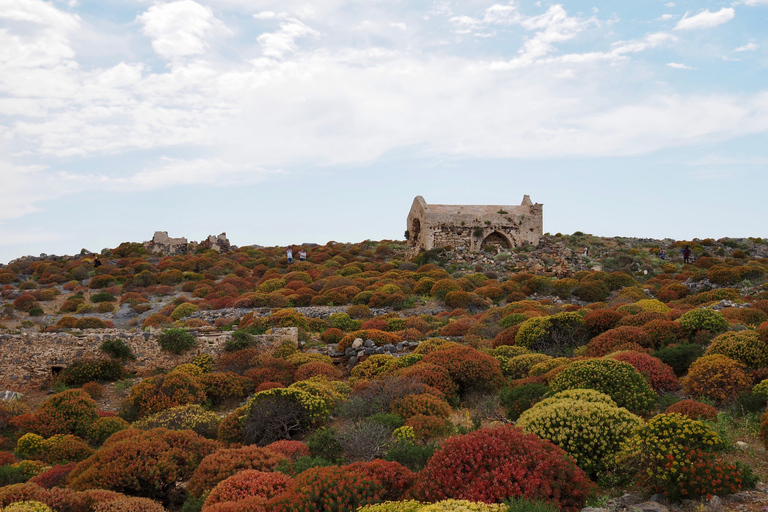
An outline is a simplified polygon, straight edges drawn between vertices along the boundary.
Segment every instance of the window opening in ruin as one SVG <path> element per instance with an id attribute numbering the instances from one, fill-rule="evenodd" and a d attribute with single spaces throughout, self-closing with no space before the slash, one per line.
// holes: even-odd
<path id="1" fill-rule="evenodd" d="M 497 231 L 495 231 L 484 238 L 480 246 L 480 249 L 483 250 L 486 248 L 507 249 L 511 249 L 511 245 L 507 239 L 507 238 Z"/>
<path id="2" fill-rule="evenodd" d="M 51 376 L 55 378 L 56 377 L 60 375 L 61 373 L 65 368 L 61 366 L 51 366 L 50 370 L 51 372 Z"/>

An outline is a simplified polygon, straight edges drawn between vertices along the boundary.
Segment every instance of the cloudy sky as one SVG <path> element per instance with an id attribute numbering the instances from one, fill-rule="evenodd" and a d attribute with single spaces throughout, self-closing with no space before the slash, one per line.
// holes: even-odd
<path id="1" fill-rule="evenodd" d="M 69 254 L 150 239 L 155 229 L 196 240 L 225 231 L 236 245 L 401 239 L 413 197 L 422 194 L 429 203 L 518 204 L 525 193 L 544 205 L 546 232 L 674 238 L 768 236 L 768 0 L 714 1 L 546 1 L 252 0 L 0 0 L 0 263 L 27 254 Z"/>

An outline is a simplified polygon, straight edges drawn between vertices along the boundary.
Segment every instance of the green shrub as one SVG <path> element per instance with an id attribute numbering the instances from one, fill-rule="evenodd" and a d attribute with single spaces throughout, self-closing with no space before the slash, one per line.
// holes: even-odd
<path id="1" fill-rule="evenodd" d="M 655 405 L 658 397 L 642 374 L 629 364 L 612 359 L 589 359 L 574 362 L 569 365 L 550 382 L 550 388 L 555 392 L 578 388 L 593 389 L 609 395 L 619 407 L 624 407 L 637 414 L 650 412 Z"/>
<path id="2" fill-rule="evenodd" d="M 542 399 L 548 391 L 547 387 L 541 384 L 534 383 L 530 383 L 514 387 L 509 387 L 502 389 L 499 396 L 501 404 L 505 409 L 506 417 L 512 421 L 516 421 L 523 412 L 527 410 Z"/>
<path id="3" fill-rule="evenodd" d="M 704 308 L 687 311 L 677 321 L 679 324 L 691 333 L 701 330 L 705 330 L 716 334 L 728 330 L 729 324 L 725 316 L 721 313 L 712 309 Z"/>
<path id="4" fill-rule="evenodd" d="M 197 346 L 197 339 L 185 329 L 172 328 L 164 330 L 158 338 L 158 342 L 163 350 L 176 354 L 181 354 Z"/>
<path id="5" fill-rule="evenodd" d="M 654 352 L 653 356 L 658 358 L 664 363 L 670 366 L 678 377 L 684 375 L 692 363 L 702 355 L 704 351 L 701 346 L 691 343 L 683 343 L 670 345 L 659 349 Z"/>
<path id="6" fill-rule="evenodd" d="M 257 346 L 259 343 L 254 337 L 254 336 L 245 329 L 238 329 L 232 333 L 231 338 L 226 341 L 225 347 L 225 351 L 230 352 L 236 352 L 236 351 Z"/>
<path id="7" fill-rule="evenodd" d="M 119 338 L 108 338 L 103 341 L 99 347 L 99 349 L 116 359 L 123 360 L 135 360 L 136 358 L 131 349 L 125 341 Z"/>
<path id="8" fill-rule="evenodd" d="M 749 368 L 756 369 L 768 367 L 768 339 L 761 339 L 756 331 L 744 330 L 746 331 L 726 332 L 713 339 L 710 345 L 706 350 L 705 355 L 720 354 L 740 362 Z"/>
<path id="9" fill-rule="evenodd" d="M 91 296 L 91 301 L 95 303 L 106 302 L 116 302 L 117 300 L 115 296 L 105 291 L 101 291 Z"/>
<path id="10" fill-rule="evenodd" d="M 66 386 L 76 386 L 95 381 L 115 381 L 123 377 L 124 369 L 122 363 L 116 360 L 74 360 L 60 375 L 60 379 Z"/>
<path id="11" fill-rule="evenodd" d="M 438 447 L 438 445 L 434 443 L 421 444 L 417 445 L 411 442 L 405 441 L 399 441 L 392 444 L 384 456 L 384 460 L 397 462 L 405 466 L 414 472 L 422 470 L 425 466 L 430 457 L 434 454 Z"/>
<path id="12" fill-rule="evenodd" d="M 204 409 L 199 405 L 193 404 L 191 405 L 184 405 L 164 410 L 148 416 L 134 423 L 131 427 L 143 430 L 148 430 L 161 427 L 173 430 L 191 430 L 204 437 L 214 440 L 217 436 L 219 423 L 222 419 L 215 413 Z"/>
<path id="13" fill-rule="evenodd" d="M 177 306 L 170 315 L 170 318 L 175 321 L 178 321 L 184 318 L 189 316 L 193 313 L 199 310 L 199 306 L 186 302 Z"/>

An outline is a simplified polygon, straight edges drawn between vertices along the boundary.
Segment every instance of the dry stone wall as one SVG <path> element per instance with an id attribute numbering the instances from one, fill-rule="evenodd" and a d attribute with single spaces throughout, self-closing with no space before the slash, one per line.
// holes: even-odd
<path id="1" fill-rule="evenodd" d="M 115 329 L 94 329 L 70 333 L 48 333 L 28 332 L 0 335 L 0 389 L 23 391 L 39 385 L 53 374 L 64 369 L 73 361 L 79 359 L 93 359 L 109 357 L 98 348 L 104 340 L 111 338 L 121 338 L 132 350 L 137 360 L 127 363 L 127 369 L 141 375 L 148 375 L 157 368 L 170 369 L 180 364 L 191 361 L 199 354 L 206 353 L 214 356 L 223 352 L 225 344 L 231 337 L 231 332 L 197 331 L 196 336 L 198 343 L 197 347 L 181 355 L 175 355 L 161 350 L 157 338 L 162 331 L 131 332 Z M 258 347 L 266 352 L 278 347 L 286 340 L 298 346 L 298 329 L 294 327 L 273 329 L 269 335 L 253 336 L 260 342 Z"/>

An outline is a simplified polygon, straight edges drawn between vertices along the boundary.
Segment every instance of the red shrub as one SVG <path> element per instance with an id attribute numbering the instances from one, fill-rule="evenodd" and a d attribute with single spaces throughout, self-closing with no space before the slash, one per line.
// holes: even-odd
<path id="1" fill-rule="evenodd" d="M 437 365 L 447 369 L 451 377 L 458 385 L 461 392 L 473 389 L 496 389 L 502 385 L 503 379 L 500 366 L 498 360 L 467 346 L 457 346 L 435 351 L 424 356 L 423 362 Z"/>
<path id="2" fill-rule="evenodd" d="M 644 311 L 637 314 L 625 316 L 619 322 L 616 326 L 626 326 L 641 327 L 649 322 L 657 320 L 664 319 L 665 315 L 661 313 L 652 311 Z"/>
<path id="3" fill-rule="evenodd" d="M 253 381 L 256 387 L 265 382 L 280 382 L 286 387 L 295 381 L 294 375 L 297 369 L 294 364 L 282 358 L 266 357 L 258 368 L 253 368 L 246 371 L 244 375 Z"/>
<path id="4" fill-rule="evenodd" d="M 313 467 L 303 472 L 295 478 L 286 492 L 270 501 L 270 507 L 273 512 L 353 512 L 363 506 L 380 502 L 385 492 L 382 484 L 376 479 L 362 475 L 357 471 L 344 467 Z"/>
<path id="5" fill-rule="evenodd" d="M 686 399 L 675 403 L 670 406 L 664 411 L 666 414 L 675 413 L 682 414 L 694 420 L 704 419 L 709 420 L 713 420 L 717 418 L 718 411 L 715 407 L 690 399 Z"/>
<path id="6" fill-rule="evenodd" d="M 265 472 L 257 470 L 245 469 L 222 481 L 216 485 L 205 500 L 205 506 L 226 502 L 237 502 L 250 497 L 260 497 L 268 500 L 280 494 L 288 488 L 291 478 L 281 473 L 275 472 Z"/>
<path id="7" fill-rule="evenodd" d="M 618 322 L 622 319 L 623 315 L 615 311 L 602 309 L 589 312 L 584 317 L 584 324 L 592 336 L 596 336 L 617 326 Z"/>
<path id="8" fill-rule="evenodd" d="M 242 375 L 249 369 L 255 366 L 260 354 L 259 350 L 255 348 L 247 348 L 238 351 L 224 354 L 219 357 L 217 361 L 217 369 L 222 372 L 231 372 Z"/>
<path id="9" fill-rule="evenodd" d="M 649 322 L 643 325 L 643 329 L 650 340 L 651 346 L 657 348 L 676 343 L 686 338 L 686 330 L 676 322 L 665 319 L 657 319 Z"/>
<path id="10" fill-rule="evenodd" d="M 201 375 L 198 379 L 201 384 L 208 399 L 214 404 L 219 404 L 227 399 L 234 398 L 242 398 L 253 392 L 253 382 L 249 379 L 231 372 L 214 372 Z"/>
<path id="11" fill-rule="evenodd" d="M 443 417 L 431 415 L 419 414 L 406 418 L 405 425 L 411 427 L 414 431 L 416 438 L 421 440 L 426 439 L 430 439 L 440 437 L 446 435 L 450 430 L 450 422 Z"/>
<path id="12" fill-rule="evenodd" d="M 416 415 L 425 415 L 436 416 L 446 418 L 450 415 L 451 411 L 450 405 L 442 399 L 430 394 L 425 393 L 423 394 L 414 394 L 405 396 L 392 402 L 391 407 L 391 411 L 406 419 Z"/>
<path id="13" fill-rule="evenodd" d="M 127 415 L 132 418 L 141 417 L 173 407 L 198 403 L 203 403 L 207 398 L 201 382 L 197 377 L 181 372 L 172 372 L 165 375 L 159 375 L 146 379 L 133 387 L 125 402 L 128 407 Z"/>
<path id="14" fill-rule="evenodd" d="M 364 330 L 371 329 L 375 329 L 383 331 L 388 331 L 389 327 L 385 319 L 378 318 L 372 318 L 367 320 L 361 325 L 361 329 Z"/>
<path id="15" fill-rule="evenodd" d="M 285 456 L 292 460 L 295 460 L 301 457 L 310 456 L 310 451 L 306 444 L 300 441 L 290 440 L 280 440 L 265 446 L 265 448 L 274 452 Z"/>
<path id="16" fill-rule="evenodd" d="M 515 344 L 515 338 L 520 328 L 519 324 L 510 327 L 504 330 L 499 333 L 493 338 L 492 343 L 493 347 L 497 347 L 505 345 L 510 345 L 510 346 Z"/>
<path id="17" fill-rule="evenodd" d="M 64 465 L 55 465 L 42 473 L 28 480 L 44 488 L 49 489 L 53 487 L 57 487 L 65 482 L 68 476 L 75 467 L 77 463 L 75 461 Z"/>
<path id="18" fill-rule="evenodd" d="M 617 360 L 627 362 L 640 372 L 646 378 L 653 389 L 658 393 L 676 391 L 680 389 L 680 384 L 671 367 L 657 358 L 644 353 L 633 351 L 623 351 L 612 354 L 610 357 Z"/>
<path id="19" fill-rule="evenodd" d="M 423 362 L 420 362 L 415 365 L 403 369 L 398 372 L 398 376 L 407 379 L 412 379 L 432 387 L 442 392 L 449 401 L 455 399 L 458 393 L 458 387 L 445 367 Z"/>
<path id="20" fill-rule="evenodd" d="M 282 461 L 286 459 L 284 455 L 268 449 L 253 445 L 240 448 L 228 449 L 221 449 L 205 457 L 194 472 L 188 486 L 189 492 L 195 496 L 201 496 L 204 492 L 213 488 L 220 482 L 241 471 L 247 469 L 262 471 L 272 471 Z"/>
<path id="21" fill-rule="evenodd" d="M 358 462 L 348 465 L 347 468 L 375 479 L 383 485 L 385 492 L 383 499 L 389 501 L 399 501 L 412 484 L 415 478 L 414 473 L 404 466 L 396 462 L 386 461 L 379 459 L 368 462 Z"/>
<path id="22" fill-rule="evenodd" d="M 475 322 L 473 319 L 463 318 L 462 319 L 450 322 L 445 326 L 440 329 L 439 333 L 441 336 L 452 337 L 460 337 L 466 334 Z"/>
<path id="23" fill-rule="evenodd" d="M 331 364 L 322 362 L 311 362 L 300 366 L 296 371 L 295 376 L 295 381 L 300 381 L 308 379 L 315 376 L 323 376 L 327 377 L 331 380 L 337 380 L 341 379 L 342 375 L 341 371 Z"/>
<path id="24" fill-rule="evenodd" d="M 621 326 L 607 331 L 594 338 L 587 344 L 585 355 L 591 357 L 599 357 L 620 350 L 634 350 L 639 347 L 640 351 L 650 346 L 650 340 L 641 327 L 637 327 Z"/>
<path id="25" fill-rule="evenodd" d="M 576 512 L 582 508 L 593 487 L 586 475 L 562 449 L 531 434 L 525 434 L 516 427 L 506 425 L 498 427 L 482 429 L 468 434 L 449 438 L 429 460 L 424 470 L 418 474 L 412 493 L 416 499 L 435 501 L 452 498 L 489 503 L 498 503 L 511 496 L 516 496 L 553 503 L 565 512 Z"/>
<path id="26" fill-rule="evenodd" d="M 13 452 L 7 451 L 0 451 L 0 466 L 13 464 L 17 462 L 16 457 Z"/>
<path id="27" fill-rule="evenodd" d="M 253 391 L 256 393 L 270 389 L 287 387 L 283 384 L 278 382 L 265 382 L 261 384 Z"/>
<path id="28" fill-rule="evenodd" d="M 360 338 L 364 340 L 371 339 L 378 346 L 382 346 L 387 344 L 391 344 L 395 345 L 402 341 L 399 336 L 391 333 L 375 329 L 369 329 L 367 330 L 361 330 L 352 332 L 346 335 L 338 344 L 338 350 L 343 351 L 350 347 L 356 338 Z"/>
<path id="29" fill-rule="evenodd" d="M 159 428 L 146 431 L 130 429 L 120 431 L 112 435 L 96 453 L 86 460 L 78 464 L 70 476 L 70 486 L 75 489 L 91 489 L 98 488 L 130 493 L 153 498 L 164 498 L 178 481 L 189 479 L 201 460 L 215 450 L 216 442 L 206 439 L 190 430 L 176 431 Z"/>
<path id="30" fill-rule="evenodd" d="M 336 328 L 329 328 L 322 333 L 321 336 L 322 341 L 327 344 L 335 344 L 339 343 L 346 333 L 340 329 Z"/>

